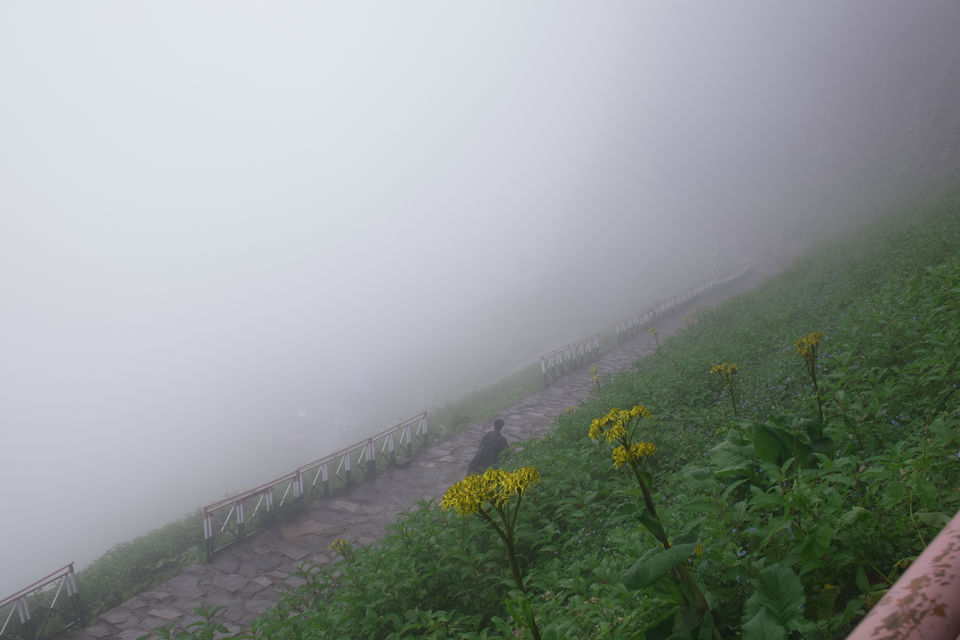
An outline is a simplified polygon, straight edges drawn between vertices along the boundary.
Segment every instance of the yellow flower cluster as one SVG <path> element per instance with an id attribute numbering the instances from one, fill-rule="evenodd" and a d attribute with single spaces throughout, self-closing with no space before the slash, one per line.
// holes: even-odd
<path id="1" fill-rule="evenodd" d="M 333 541 L 328 548 L 342 553 L 344 549 L 348 545 L 348 541 L 342 538 L 338 538 Z"/>
<path id="2" fill-rule="evenodd" d="M 514 495 L 523 495 L 526 488 L 540 481 L 540 474 L 535 467 L 524 467 L 512 472 L 491 468 L 480 474 L 469 475 L 448 489 L 441 501 L 441 509 L 445 511 L 452 508 L 461 515 L 475 515 L 487 502 L 499 508 L 507 504 Z"/>
<path id="3" fill-rule="evenodd" d="M 809 334 L 795 341 L 794 345 L 800 355 L 805 358 L 815 355 L 816 349 L 824 334 L 821 332 L 817 331 Z"/>
<path id="4" fill-rule="evenodd" d="M 738 372 L 738 365 L 734 363 L 727 363 L 726 362 L 718 364 L 712 366 L 710 372 L 718 374 L 725 378 L 734 375 Z"/>
<path id="5" fill-rule="evenodd" d="M 712 365 L 710 372 L 718 374 L 721 378 L 724 384 L 732 389 L 733 381 L 738 371 L 738 365 L 734 363 L 723 363 Z"/>
<path id="6" fill-rule="evenodd" d="M 656 446 L 652 443 L 648 442 L 631 443 L 629 449 L 622 445 L 615 448 L 612 453 L 612 457 L 616 467 L 619 468 L 625 464 L 633 464 L 647 457 L 655 455 L 657 450 Z"/>
<path id="7" fill-rule="evenodd" d="M 618 408 L 612 408 L 605 416 L 592 420 L 588 434 L 591 439 L 597 439 L 604 435 L 607 442 L 621 439 L 627 436 L 627 426 L 630 421 L 637 418 L 647 418 L 651 415 L 648 409 L 641 405 L 635 405 L 631 410 L 622 410 Z"/>
<path id="8" fill-rule="evenodd" d="M 649 333 L 655 336 L 658 335 L 658 331 L 657 331 L 656 327 L 651 327 L 648 331 L 650 332 Z"/>

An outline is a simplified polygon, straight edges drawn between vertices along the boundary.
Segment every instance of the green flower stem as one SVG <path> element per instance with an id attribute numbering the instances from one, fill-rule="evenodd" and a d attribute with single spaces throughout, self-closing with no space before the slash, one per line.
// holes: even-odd
<path id="1" fill-rule="evenodd" d="M 526 599 L 527 598 L 526 589 L 523 583 L 516 555 L 513 526 L 519 510 L 520 496 L 518 496 L 512 518 L 509 513 L 509 506 L 504 510 L 494 505 L 503 522 L 503 527 L 499 526 L 487 511 L 481 508 L 478 512 L 495 530 L 503 542 L 506 549 L 512 576 L 516 585 Z M 529 624 L 534 640 L 542 640 L 531 607 Z"/>
<path id="2" fill-rule="evenodd" d="M 685 566 L 681 564 L 672 571 L 687 604 L 696 608 L 701 618 L 708 614 L 713 615 L 703 594 L 693 577 Z M 647 528 L 662 545 L 666 549 L 672 547 L 666 535 L 659 517 L 649 489 L 644 481 L 639 468 L 639 463 L 634 463 L 629 465 L 640 488 L 646 510 L 659 526 L 659 530 L 654 529 L 644 523 Z M 713 628 L 713 635 L 716 640 L 722 640 L 714 623 Z"/>
<path id="3" fill-rule="evenodd" d="M 738 405 L 737 401 L 733 387 L 732 382 L 727 382 L 726 384 L 729 394 L 733 411 L 735 417 L 738 417 Z"/>

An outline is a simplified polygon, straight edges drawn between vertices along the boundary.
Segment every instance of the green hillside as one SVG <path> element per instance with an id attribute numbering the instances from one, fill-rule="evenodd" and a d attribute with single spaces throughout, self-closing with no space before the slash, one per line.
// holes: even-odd
<path id="1" fill-rule="evenodd" d="M 400 519 L 381 543 L 364 549 L 338 543 L 340 562 L 329 568 L 303 568 L 304 583 L 253 625 L 256 638 L 469 638 L 502 637 L 583 638 L 838 638 L 848 632 L 960 506 L 960 394 L 960 197 L 950 196 L 921 209 L 885 219 L 808 252 L 781 274 L 752 291 L 699 314 L 693 323 L 627 372 L 600 380 L 595 396 L 559 417 L 553 433 L 512 453 L 503 466 L 508 471 L 529 467 L 537 470 L 480 477 L 450 491 L 442 506 L 427 502 Z"/>

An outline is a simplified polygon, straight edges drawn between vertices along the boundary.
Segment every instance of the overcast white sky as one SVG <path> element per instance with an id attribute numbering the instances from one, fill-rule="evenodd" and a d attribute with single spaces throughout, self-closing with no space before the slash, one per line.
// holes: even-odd
<path id="1" fill-rule="evenodd" d="M 0 481 L 5 497 L 0 535 L 0 597 L 72 559 L 85 563 L 102 551 L 212 500 L 288 470 L 277 463 L 309 433 L 312 458 L 422 409 L 588 329 L 589 324 L 709 276 L 716 241 L 725 266 L 773 245 L 808 242 L 835 219 L 881 209 L 884 199 L 957 175 L 958 5 L 947 1 L 767 2 L 327 2 L 4 2 L 0 3 Z"/>

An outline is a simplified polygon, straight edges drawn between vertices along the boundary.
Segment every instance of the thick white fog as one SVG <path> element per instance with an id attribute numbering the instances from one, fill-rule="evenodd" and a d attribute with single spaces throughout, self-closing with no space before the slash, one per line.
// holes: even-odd
<path id="1" fill-rule="evenodd" d="M 855 221 L 956 181 L 960 146 L 960 5 L 951 1 L 690 2 L 163 2 L 5 0 L 0 6 L 0 479 L 4 497 L 0 533 L 0 597 L 72 560 L 84 565 L 118 541 L 130 539 L 228 493 L 247 488 L 496 377 L 657 297 L 709 277 L 716 258 L 724 269 L 779 246 L 789 253 Z"/>

